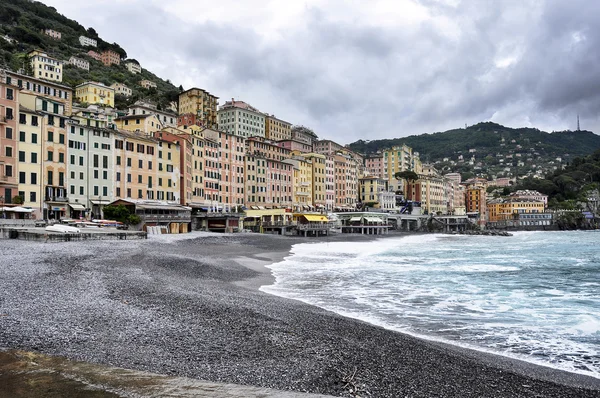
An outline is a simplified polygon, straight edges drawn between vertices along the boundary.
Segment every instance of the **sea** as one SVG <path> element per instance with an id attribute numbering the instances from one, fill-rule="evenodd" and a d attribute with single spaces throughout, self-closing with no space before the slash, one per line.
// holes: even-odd
<path id="1" fill-rule="evenodd" d="M 404 236 L 364 242 L 326 242 L 295 244 L 285 261 L 270 265 L 276 283 L 261 288 L 264 292 L 302 301 L 340 314 L 411 335 L 502 355 L 550 367 L 600 378 L 600 231 L 543 232 L 515 232 L 512 237 L 429 234 Z"/>

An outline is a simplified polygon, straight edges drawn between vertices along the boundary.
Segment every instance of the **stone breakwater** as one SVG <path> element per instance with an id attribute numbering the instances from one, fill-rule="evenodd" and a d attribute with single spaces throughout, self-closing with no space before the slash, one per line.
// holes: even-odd
<path id="1" fill-rule="evenodd" d="M 269 283 L 270 273 L 263 266 L 289 250 L 291 244 L 310 240 L 250 234 L 216 235 L 195 233 L 187 236 L 162 236 L 142 241 L 93 241 L 49 244 L 8 240 L 0 244 L 0 346 L 65 357 L 76 360 L 174 376 L 290 391 L 349 397 L 600 397 L 600 380 L 422 340 L 343 317 L 302 303 L 265 294 L 256 289 L 258 283 Z M 335 239 L 366 239 L 343 236 Z"/>

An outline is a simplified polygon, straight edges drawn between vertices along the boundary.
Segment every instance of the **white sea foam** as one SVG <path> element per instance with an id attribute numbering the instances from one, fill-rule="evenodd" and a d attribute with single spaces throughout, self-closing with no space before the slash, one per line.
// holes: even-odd
<path id="1" fill-rule="evenodd" d="M 515 234 L 514 238 L 434 235 L 417 235 L 399 239 L 384 239 L 373 242 L 341 242 L 294 245 L 291 256 L 271 267 L 277 283 L 261 288 L 267 292 L 296 299 L 381 326 L 419 336 L 524 359 L 536 363 L 600 377 L 600 361 L 592 359 L 600 357 L 600 283 L 600 266 L 595 247 L 597 235 L 578 233 L 553 233 L 528 232 Z"/>

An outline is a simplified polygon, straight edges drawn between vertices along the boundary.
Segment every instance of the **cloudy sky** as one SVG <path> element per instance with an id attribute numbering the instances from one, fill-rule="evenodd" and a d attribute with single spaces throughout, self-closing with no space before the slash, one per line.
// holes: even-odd
<path id="1" fill-rule="evenodd" d="M 391 138 L 445 130 L 483 121 L 492 121 L 513 127 L 532 126 L 546 131 L 575 129 L 578 113 L 583 128 L 600 133 L 600 26 L 596 17 L 600 14 L 600 2 L 584 0 L 370 0 L 219 0 L 41 0 L 86 27 L 94 27 L 104 40 L 118 43 L 145 68 L 185 88 L 201 87 L 220 97 L 220 103 L 234 97 L 285 120 L 310 127 L 322 138 L 332 139 L 344 144 L 359 139 Z"/>

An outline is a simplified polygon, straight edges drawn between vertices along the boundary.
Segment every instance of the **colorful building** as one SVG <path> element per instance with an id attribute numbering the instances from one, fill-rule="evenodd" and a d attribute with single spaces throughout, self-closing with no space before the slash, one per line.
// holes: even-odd
<path id="1" fill-rule="evenodd" d="M 104 50 L 100 55 L 100 61 L 106 66 L 116 65 L 120 65 L 120 61 L 121 59 L 120 54 L 114 51 L 110 50 Z"/>
<path id="2" fill-rule="evenodd" d="M 127 61 L 126 60 L 125 65 L 128 71 L 134 74 L 138 74 L 142 72 L 142 69 L 139 63 L 131 61 Z"/>
<path id="3" fill-rule="evenodd" d="M 105 106 L 114 107 L 114 101 L 115 91 L 112 87 L 108 87 L 101 83 L 97 82 L 86 82 L 76 86 L 75 91 L 75 96 L 78 101 L 90 104 L 97 104 Z"/>
<path id="4" fill-rule="evenodd" d="M 117 95 L 122 95 L 126 97 L 130 97 L 132 94 L 132 89 L 122 83 L 114 83 L 110 86 L 114 91 L 116 96 Z"/>
<path id="5" fill-rule="evenodd" d="M 159 131 L 164 128 L 157 115 L 147 113 L 149 114 L 136 115 L 130 115 L 118 117 L 114 121 L 118 129 L 134 132 L 143 133 L 147 135 L 152 135 L 154 132 Z"/>
<path id="6" fill-rule="evenodd" d="M 13 86 L 6 83 L 6 75 L 0 75 L 0 197 L 2 197 L 0 206 L 12 203 L 14 197 L 19 195 L 17 159 L 18 144 L 17 137 L 18 133 L 17 124 L 19 109 L 19 91 Z"/>
<path id="7" fill-rule="evenodd" d="M 277 118 L 273 115 L 265 115 L 265 138 L 276 141 L 287 140 L 291 140 L 292 136 L 291 129 L 291 123 L 285 121 Z"/>
<path id="8" fill-rule="evenodd" d="M 218 124 L 217 108 L 218 104 L 218 98 L 207 91 L 199 88 L 192 88 L 180 93 L 178 107 L 179 115 L 188 114 L 190 113 L 196 116 L 197 119 L 195 124 L 210 128 L 217 128 Z"/>
<path id="9" fill-rule="evenodd" d="M 157 84 L 149 80 L 144 80 L 146 79 L 139 81 L 140 86 L 146 89 L 148 89 L 157 88 Z"/>
<path id="10" fill-rule="evenodd" d="M 230 134 L 245 137 L 265 137 L 265 115 L 257 109 L 242 101 L 237 101 L 233 99 L 227 102 L 219 108 L 218 115 L 218 123 L 220 129 Z"/>
<path id="11" fill-rule="evenodd" d="M 62 82 L 63 66 L 63 62 L 49 56 L 41 50 L 33 50 L 28 53 L 34 77 L 40 79 L 58 82 Z"/>

